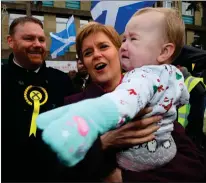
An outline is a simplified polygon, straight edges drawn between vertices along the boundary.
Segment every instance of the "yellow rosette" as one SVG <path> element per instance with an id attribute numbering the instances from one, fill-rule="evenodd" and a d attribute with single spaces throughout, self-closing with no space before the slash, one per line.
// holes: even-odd
<path id="1" fill-rule="evenodd" d="M 36 119 L 39 114 L 40 108 L 40 106 L 46 103 L 48 99 L 48 95 L 46 90 L 42 87 L 34 86 L 31 85 L 27 87 L 24 92 L 24 97 L 26 101 L 29 105 L 33 105 L 34 107 L 32 115 L 32 117 L 30 129 L 29 135 L 30 137 L 33 133 L 36 138 L 36 132 L 37 128 L 36 123 Z"/>

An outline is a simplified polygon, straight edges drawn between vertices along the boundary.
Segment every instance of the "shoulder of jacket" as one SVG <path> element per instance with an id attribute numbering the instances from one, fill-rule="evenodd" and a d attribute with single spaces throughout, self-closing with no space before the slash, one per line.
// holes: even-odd
<path id="1" fill-rule="evenodd" d="M 1 69 L 2 75 L 9 74 L 8 72 L 9 70 L 9 65 L 7 64 L 3 65 L 2 64 Z"/>
<path id="2" fill-rule="evenodd" d="M 54 76 L 64 77 L 68 77 L 67 74 L 62 71 L 59 70 L 51 67 L 48 67 L 47 70 L 48 73 Z"/>
<path id="3" fill-rule="evenodd" d="M 85 99 L 85 92 L 81 92 L 79 93 L 78 93 L 68 96 L 64 98 L 64 104 L 66 105 L 75 103 L 80 101 L 84 99 Z"/>

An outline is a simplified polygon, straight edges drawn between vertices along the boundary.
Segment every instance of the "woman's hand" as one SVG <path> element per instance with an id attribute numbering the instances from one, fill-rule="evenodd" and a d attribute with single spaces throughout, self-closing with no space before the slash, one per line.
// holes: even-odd
<path id="1" fill-rule="evenodd" d="M 157 131 L 159 128 L 159 126 L 157 126 L 157 122 L 158 122 L 163 118 L 160 116 L 154 116 L 148 118 L 137 120 L 133 120 L 133 122 L 131 122 L 115 130 L 111 131 L 108 132 L 101 136 L 102 146 L 103 150 L 110 148 L 128 147 L 143 143 L 148 142 L 154 139 L 154 137 L 155 137 L 153 133 Z M 150 112 L 153 109 L 147 108 L 138 113 L 135 119 Z"/>

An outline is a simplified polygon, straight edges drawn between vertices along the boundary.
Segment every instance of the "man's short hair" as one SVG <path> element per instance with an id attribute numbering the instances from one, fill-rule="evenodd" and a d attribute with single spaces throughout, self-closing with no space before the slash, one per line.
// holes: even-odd
<path id="1" fill-rule="evenodd" d="M 43 25 L 41 21 L 39 19 L 29 16 L 23 16 L 25 17 L 21 17 L 14 19 L 9 28 L 9 35 L 14 35 L 16 26 L 20 24 L 23 25 L 28 22 L 34 23 L 37 24 L 43 29 Z"/>

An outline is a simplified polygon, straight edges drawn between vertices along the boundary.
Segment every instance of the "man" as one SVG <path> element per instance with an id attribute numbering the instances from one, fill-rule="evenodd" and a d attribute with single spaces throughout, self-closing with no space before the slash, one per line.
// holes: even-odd
<path id="1" fill-rule="evenodd" d="M 188 110 L 183 109 L 185 114 L 189 116 L 186 120 L 186 117 L 183 123 L 184 123 L 188 121 L 188 125 L 185 126 L 186 132 L 187 134 L 193 141 L 201 151 L 206 152 L 206 139 L 204 134 L 203 133 L 203 126 L 204 116 L 205 106 L 204 108 L 205 94 L 206 90 L 205 89 L 204 83 L 200 81 L 200 77 L 204 79 L 204 74 L 203 76 L 204 71 L 206 68 L 206 51 L 190 46 L 185 45 L 182 50 L 180 55 L 178 56 L 174 62 L 174 65 L 178 65 L 183 66 L 181 70 L 182 70 L 185 80 L 185 82 L 188 77 L 188 82 L 186 82 L 187 87 L 190 92 L 190 107 L 186 109 Z M 179 117 L 185 115 L 182 115 L 182 111 L 179 110 Z M 194 70 L 192 70 L 192 63 L 196 63 L 195 64 Z M 180 122 L 180 120 L 178 117 L 178 121 Z M 183 67 L 187 67 L 185 68 L 183 70 Z"/>
<path id="2" fill-rule="evenodd" d="M 87 86 L 90 82 L 90 79 L 86 69 L 81 60 L 76 56 L 77 67 L 77 71 L 79 72 L 74 71 L 70 71 L 68 74 L 73 83 L 74 88 L 74 92 L 77 93 L 84 91 Z"/>
<path id="3" fill-rule="evenodd" d="M 191 46 L 185 45 L 182 50 L 181 53 L 176 59 L 173 64 L 175 65 L 179 65 L 183 67 L 186 67 L 191 74 L 192 72 L 192 75 L 196 75 L 196 73 L 202 72 L 205 68 L 206 70 L 206 51 L 204 50 L 199 49 Z M 192 70 L 192 64 L 195 64 L 194 70 Z"/>
<path id="4" fill-rule="evenodd" d="M 36 127 L 35 120 L 39 113 L 41 113 L 63 105 L 64 97 L 73 93 L 72 82 L 66 74 L 58 70 L 51 68 L 47 68 L 45 63 L 46 51 L 46 39 L 43 28 L 43 24 L 38 19 L 31 17 L 22 17 L 14 20 L 10 26 L 7 41 L 9 46 L 13 52 L 9 58 L 8 64 L 2 66 L 2 181 L 18 182 L 47 181 L 55 181 L 57 170 L 58 163 L 56 157 L 41 140 L 41 132 Z"/>

